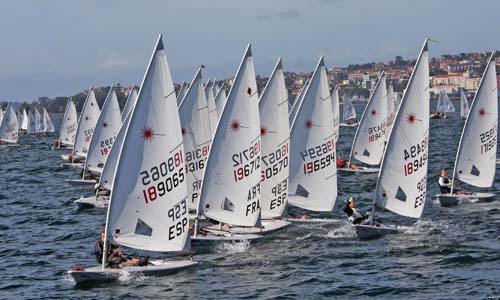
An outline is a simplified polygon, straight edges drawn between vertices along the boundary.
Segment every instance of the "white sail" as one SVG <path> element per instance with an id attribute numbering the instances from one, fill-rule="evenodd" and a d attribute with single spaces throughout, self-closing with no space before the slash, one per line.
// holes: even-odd
<path id="1" fill-rule="evenodd" d="M 450 113 L 455 112 L 455 108 L 454 105 L 453 105 L 451 100 L 446 93 L 444 94 L 445 96 L 446 110 L 444 110 L 448 113 Z"/>
<path id="2" fill-rule="evenodd" d="M 312 211 L 332 211 L 337 197 L 337 175 L 334 137 L 335 133 L 332 120 L 333 114 L 326 70 L 323 57 L 321 57 L 303 97 L 299 105 L 296 116 L 292 123 L 290 136 L 291 142 L 289 189 L 290 193 L 289 200 L 290 204 Z"/>
<path id="3" fill-rule="evenodd" d="M 4 113 L 2 109 L 1 108 L 0 106 L 0 124 L 2 122 L 4 115 Z"/>
<path id="4" fill-rule="evenodd" d="M 211 141 L 212 137 L 207 100 L 205 95 L 200 68 L 191 83 L 183 100 L 180 105 L 179 110 L 180 119 L 184 144 L 186 171 L 187 179 L 188 205 L 190 209 L 197 209 L 204 169 L 210 148 Z"/>
<path id="5" fill-rule="evenodd" d="M 44 107 L 43 110 L 43 132 L 47 133 L 51 133 L 55 132 L 55 129 L 52 121 L 48 113 Z"/>
<path id="6" fill-rule="evenodd" d="M 82 109 L 79 120 L 76 133 L 74 146 L 73 150 L 73 154 L 79 156 L 86 157 L 95 127 L 100 114 L 100 110 L 95 97 L 94 91 L 91 86 L 88 94 Z"/>
<path id="7" fill-rule="evenodd" d="M 218 122 L 219 118 L 217 113 L 217 109 L 213 92 L 212 86 L 213 82 L 209 80 L 206 85 L 205 88 L 205 93 L 208 105 L 208 109 L 210 122 L 210 126 L 212 134 L 212 136 L 215 132 Z"/>
<path id="8" fill-rule="evenodd" d="M 297 114 L 299 106 L 299 103 L 301 103 L 303 99 L 305 92 L 306 91 L 310 81 L 310 79 L 308 79 L 305 83 L 300 91 L 296 96 L 292 105 L 290 108 L 289 117 L 289 123 L 291 127 L 291 125 Z"/>
<path id="9" fill-rule="evenodd" d="M 35 133 L 39 133 L 42 132 L 42 122 L 40 113 L 36 107 L 34 108 L 35 114 L 34 113 L 35 120 L 34 118 L 35 124 Z"/>
<path id="10" fill-rule="evenodd" d="M 498 93 L 495 62 L 493 53 L 482 77 L 480 85 L 472 102 L 469 114 L 463 129 L 456 159 L 455 171 L 455 175 L 462 181 L 477 187 L 490 187 L 493 183 L 496 167 L 497 139 L 498 115 Z"/>
<path id="11" fill-rule="evenodd" d="M 101 112 L 96 124 L 90 144 L 85 164 L 85 169 L 93 172 L 102 173 L 102 169 L 120 128 L 122 124 L 122 121 L 120 109 L 116 93 L 112 85 L 111 87 L 102 108 Z"/>
<path id="12" fill-rule="evenodd" d="M 69 99 L 66 106 L 65 112 L 61 126 L 60 133 L 59 141 L 61 145 L 68 145 L 72 146 L 74 143 L 76 132 L 78 124 L 77 116 L 76 107 L 73 101 Z"/>
<path id="13" fill-rule="evenodd" d="M 261 155 L 260 124 L 257 89 L 251 49 L 251 45 L 248 45 L 229 93 L 227 101 L 213 140 L 204 174 L 200 198 L 199 213 L 203 209 L 203 214 L 209 218 L 225 223 L 242 226 L 256 226 L 260 213 L 260 176 L 261 169 L 260 165 Z"/>
<path id="14" fill-rule="evenodd" d="M 375 195 L 375 202 L 381 207 L 403 216 L 418 218 L 422 215 L 426 197 L 426 190 L 428 159 L 429 113 L 429 78 L 428 49 L 426 40 L 423 46 L 396 115 L 386 148 L 379 175 Z"/>
<path id="15" fill-rule="evenodd" d="M 442 89 L 439 94 L 439 96 L 436 107 L 436 112 L 440 113 L 444 113 L 447 112 L 447 99 L 446 101 L 447 96 L 445 92 Z"/>
<path id="16" fill-rule="evenodd" d="M 353 157 L 362 162 L 369 165 L 379 165 L 382 159 L 386 138 L 387 110 L 387 93 L 385 75 L 386 74 L 382 73 L 365 108 L 355 135 L 351 152 L 351 156 L 349 160 Z"/>
<path id="17" fill-rule="evenodd" d="M 188 238 L 189 224 L 188 212 L 186 200 L 187 196 L 184 168 L 184 157 L 183 144 L 175 92 L 165 50 L 160 35 L 141 86 L 136 104 L 132 112 L 119 157 L 108 210 L 107 233 L 116 243 L 133 248 L 155 251 L 179 251 L 183 249 Z"/>
<path id="18" fill-rule="evenodd" d="M 127 98 L 127 100 L 122 113 L 122 118 L 125 118 L 131 111 L 137 100 L 137 90 L 133 87 L 132 87 Z"/>
<path id="19" fill-rule="evenodd" d="M 227 97 L 226 92 L 223 86 L 220 88 L 219 88 L 215 98 L 215 101 L 218 118 L 220 119 L 221 116 L 225 105 L 227 101 Z"/>
<path id="20" fill-rule="evenodd" d="M 391 83 L 387 89 L 387 120 L 386 127 L 387 131 L 389 131 L 393 122 L 397 107 L 396 104 L 397 100 L 394 91 L 392 84 Z"/>
<path id="21" fill-rule="evenodd" d="M 467 97 L 462 89 L 460 92 L 460 111 L 461 117 L 462 119 L 466 119 L 469 111 L 469 106 L 467 98 Z"/>
<path id="22" fill-rule="evenodd" d="M 0 125 L 0 141 L 7 143 L 17 143 L 18 139 L 18 121 L 17 116 L 14 110 L 10 104 L 9 104 L 6 110 Z"/>
<path id="23" fill-rule="evenodd" d="M 18 125 L 19 129 L 21 129 L 21 125 L 23 121 L 23 117 L 21 111 L 18 111 L 16 114 L 18 121 Z M 1 114 L 4 112 L 0 113 L 0 122 L 0 124 L 3 118 L 3 114 L 2 116 Z M 1 112 L 1 107 L 0 110 Z"/>
<path id="24" fill-rule="evenodd" d="M 344 123 L 348 120 L 352 119 L 356 119 L 356 112 L 354 106 L 350 100 L 349 96 L 345 93 L 344 92 L 344 96 L 343 101 L 344 101 L 343 106 L 343 119 Z"/>
<path id="25" fill-rule="evenodd" d="M 261 161 L 261 213 L 263 219 L 278 217 L 282 216 L 288 201 L 288 188 L 290 136 L 288 113 L 288 94 L 285 83 L 281 58 L 279 58 L 274 70 L 269 79 L 260 99 L 259 104 L 262 152 Z"/>
<path id="26" fill-rule="evenodd" d="M 23 109 L 22 113 L 23 119 L 22 117 L 22 122 L 20 126 L 20 129 L 23 130 L 27 130 L 28 128 L 28 116 L 25 109 Z"/>
<path id="27" fill-rule="evenodd" d="M 187 90 L 189 86 L 188 83 L 184 82 L 183 82 L 178 92 L 177 99 L 177 103 L 179 107 L 183 99 L 186 94 Z"/>
<path id="28" fill-rule="evenodd" d="M 335 130 L 334 139 L 336 144 L 338 140 L 340 135 L 340 102 L 339 97 L 338 88 L 335 87 L 334 91 L 332 93 L 331 100 L 332 102 L 333 118 L 334 132 Z"/>
<path id="29" fill-rule="evenodd" d="M 27 132 L 30 134 L 36 134 L 36 130 L 35 126 L 36 126 L 33 114 L 32 114 L 31 110 L 29 110 L 28 115 L 28 127 Z"/>

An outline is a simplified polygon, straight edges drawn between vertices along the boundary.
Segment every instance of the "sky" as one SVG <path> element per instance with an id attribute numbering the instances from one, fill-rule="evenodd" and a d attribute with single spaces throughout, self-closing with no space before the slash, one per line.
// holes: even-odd
<path id="1" fill-rule="evenodd" d="M 430 44 L 430 56 L 438 56 L 442 54 L 500 49 L 500 1 L 490 0 L 255 0 L 248 1 L 230 0 L 48 0 L 12 0 L 0 2 L 0 101 L 34 101 L 40 96 L 71 96 L 91 86 L 103 86 L 118 82 L 123 85 L 140 84 L 158 34 L 162 33 L 174 82 L 190 81 L 201 64 L 205 64 L 204 77 L 231 78 L 235 73 L 247 44 L 251 41 L 256 74 L 268 76 L 279 56 L 283 57 L 284 68 L 293 72 L 312 71 L 320 55 L 324 55 L 328 67 L 376 61 L 388 61 L 397 55 L 415 59 L 424 39 L 430 37 L 440 42 Z"/>

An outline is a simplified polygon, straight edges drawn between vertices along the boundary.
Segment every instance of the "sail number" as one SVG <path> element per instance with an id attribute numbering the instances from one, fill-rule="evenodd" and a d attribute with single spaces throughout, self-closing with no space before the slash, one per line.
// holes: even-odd
<path id="1" fill-rule="evenodd" d="M 278 174 L 284 168 L 288 167 L 288 149 L 289 147 L 287 142 L 275 151 L 269 154 L 262 157 L 262 162 L 266 168 L 261 170 L 261 181 L 264 181 Z"/>
<path id="2" fill-rule="evenodd" d="M 240 181 L 254 173 L 256 171 L 260 169 L 260 160 L 261 162 L 260 153 L 260 139 L 250 147 L 238 153 L 232 154 L 233 167 L 239 167 L 235 169 L 234 168 L 233 173 L 235 182 Z"/>
<path id="3" fill-rule="evenodd" d="M 385 121 L 384 122 L 382 125 L 378 125 L 368 128 L 368 140 L 369 142 L 373 142 L 378 140 L 384 138 L 386 132 Z"/>
<path id="4" fill-rule="evenodd" d="M 94 128 L 91 128 L 85 131 L 84 132 L 85 142 L 90 142 L 94 131 Z"/>
<path id="5" fill-rule="evenodd" d="M 324 157 L 304 164 L 304 174 L 309 174 L 323 169 L 330 166 L 334 161 L 335 163 L 335 157 L 334 153 L 331 153 L 331 154 Z"/>
<path id="6" fill-rule="evenodd" d="M 419 143 L 403 150 L 404 156 L 404 172 L 405 176 L 411 175 L 426 165 L 428 159 L 427 154 L 428 136 L 426 135 L 423 140 Z"/>
<path id="7" fill-rule="evenodd" d="M 101 152 L 102 153 L 100 154 L 104 156 L 109 154 L 111 148 L 114 141 L 115 137 L 112 137 L 103 141 L 100 141 Z"/>
<path id="8" fill-rule="evenodd" d="M 497 142 L 497 137 L 496 130 L 497 126 L 495 122 L 495 125 L 490 129 L 480 134 L 481 146 L 481 154 L 484 154 L 492 149 L 493 149 Z"/>
<path id="9" fill-rule="evenodd" d="M 272 210 L 280 207 L 286 203 L 286 201 L 288 193 L 288 179 L 286 179 L 274 186 L 271 191 L 274 198 L 270 202 L 269 209 Z"/>
<path id="10" fill-rule="evenodd" d="M 207 145 L 200 148 L 196 149 L 192 151 L 186 152 L 186 163 L 185 168 L 186 173 L 190 172 L 194 172 L 198 170 L 203 170 L 205 165 L 209 150 L 209 146 Z"/>
<path id="11" fill-rule="evenodd" d="M 333 140 L 328 140 L 327 142 L 317 146 L 309 148 L 302 152 L 302 150 L 300 153 L 303 160 L 305 161 L 308 156 L 310 160 L 311 159 L 314 159 L 326 154 L 329 152 L 334 150 L 334 140 L 332 139 Z"/>
<path id="12" fill-rule="evenodd" d="M 186 199 L 184 199 L 169 210 L 167 214 L 170 218 L 174 225 L 170 226 L 168 230 L 168 234 L 169 240 L 171 240 L 179 236 L 180 236 L 188 230 L 188 215 L 187 217 L 188 212 L 187 208 Z"/>
<path id="13" fill-rule="evenodd" d="M 160 195 L 160 197 L 171 191 L 184 181 L 184 168 L 179 168 L 183 163 L 182 150 L 179 150 L 165 162 L 165 161 L 147 170 L 140 172 L 142 179 L 142 184 L 147 187 L 143 191 L 144 200 L 146 204 L 155 201 Z M 178 171 L 174 172 L 177 167 Z"/>
<path id="14" fill-rule="evenodd" d="M 417 184 L 417 189 L 418 193 L 419 193 L 415 199 L 414 209 L 422 205 L 424 202 L 426 195 L 426 188 L 427 176 L 425 175 L 422 180 L 420 180 Z"/>

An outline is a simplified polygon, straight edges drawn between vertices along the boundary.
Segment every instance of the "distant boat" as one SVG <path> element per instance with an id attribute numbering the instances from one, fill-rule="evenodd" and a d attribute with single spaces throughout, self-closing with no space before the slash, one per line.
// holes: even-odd
<path id="1" fill-rule="evenodd" d="M 335 148 L 335 129 L 333 125 L 333 113 L 324 58 L 321 57 L 316 67 L 309 84 L 301 100 L 298 104 L 297 113 L 292 122 L 290 137 L 290 163 L 289 186 L 289 204 L 311 211 L 320 212 L 331 212 L 335 206 L 337 195 L 337 174 Z"/>
<path id="2" fill-rule="evenodd" d="M 17 146 L 18 138 L 18 132 L 19 130 L 18 125 L 18 121 L 17 116 L 10 102 L 6 110 L 1 122 L 0 127 L 0 144 L 1 148 Z"/>
<path id="3" fill-rule="evenodd" d="M 89 147 L 95 128 L 98 119 L 100 114 L 100 110 L 96 100 L 94 92 L 92 86 L 89 91 L 81 112 L 77 128 L 73 150 L 69 160 L 72 163 L 86 159 Z"/>
<path id="4" fill-rule="evenodd" d="M 30 109 L 28 113 L 28 119 L 27 117 L 28 122 L 27 127 L 27 133 L 32 135 L 36 135 L 36 126 L 34 117 Z"/>
<path id="5" fill-rule="evenodd" d="M 338 140 L 340 135 L 340 101 L 338 88 L 335 88 L 333 92 L 332 93 L 331 98 L 333 114 L 333 123 L 335 132 L 334 137 L 335 142 L 336 144 Z"/>
<path id="6" fill-rule="evenodd" d="M 462 88 L 460 91 L 460 112 L 462 120 L 468 119 L 467 118 L 467 117 L 469 110 L 469 106 L 468 102 L 467 97 L 464 92 Z"/>
<path id="7" fill-rule="evenodd" d="M 491 199 L 496 195 L 492 193 L 476 193 L 454 194 L 454 181 L 455 177 L 461 181 L 477 187 L 491 187 L 494 181 L 496 166 L 497 140 L 498 118 L 498 109 L 496 73 L 494 54 L 492 53 L 475 96 L 472 102 L 471 107 L 462 132 L 456 157 L 450 193 L 437 195 L 442 206 L 457 204 L 460 200 L 473 199 Z"/>
<path id="8" fill-rule="evenodd" d="M 343 105 L 343 123 L 340 124 L 340 126 L 346 126 L 353 127 L 358 125 L 358 121 L 356 117 L 356 113 L 355 108 L 351 101 L 350 102 L 349 96 L 345 93 L 344 92 Z"/>
<path id="9" fill-rule="evenodd" d="M 55 132 L 55 128 L 51 119 L 46 109 L 44 107 L 43 110 L 42 125 L 42 129 L 41 131 L 45 134 L 53 133 Z"/>
<path id="10" fill-rule="evenodd" d="M 0 124 L 2 122 L 4 115 L 4 113 L 2 109 L 1 108 L 0 106 Z"/>
<path id="11" fill-rule="evenodd" d="M 28 116 L 25 109 L 23 109 L 22 112 L 22 123 L 20 125 L 20 130 L 27 131 L 28 127 Z"/>
<path id="12" fill-rule="evenodd" d="M 392 126 L 397 109 L 397 98 L 396 94 L 391 83 L 387 89 L 387 115 L 386 130 L 389 131 Z M 387 131 L 387 137 L 389 133 Z"/>
<path id="13" fill-rule="evenodd" d="M 56 148 L 72 148 L 74 144 L 76 132 L 78 124 L 78 120 L 77 116 L 76 107 L 72 99 L 69 99 L 66 106 L 61 126 L 59 138 L 56 144 Z"/>
<path id="14" fill-rule="evenodd" d="M 420 218 L 425 207 L 428 161 L 429 121 L 429 79 L 428 48 L 426 39 L 423 46 L 396 115 L 385 150 L 375 192 L 372 213 L 368 223 L 353 225 L 359 238 L 364 239 L 376 238 L 391 233 L 399 233 L 403 231 L 401 227 L 382 224 L 375 219 L 375 206 L 405 217 Z"/>
<path id="15" fill-rule="evenodd" d="M 356 159 L 369 166 L 378 166 L 381 162 L 386 141 L 388 112 L 387 107 L 387 93 L 385 73 L 382 73 L 374 88 L 370 98 L 363 113 L 355 134 L 346 168 L 339 168 L 338 171 L 349 172 L 378 173 L 379 169 L 375 167 L 368 167 L 358 166 L 355 168 L 352 167 L 352 160 Z"/>
<path id="16" fill-rule="evenodd" d="M 42 122 L 41 115 L 37 108 L 35 106 L 34 110 L 35 112 L 34 116 L 35 116 L 34 122 L 35 120 L 35 134 L 42 133 Z"/>
<path id="17" fill-rule="evenodd" d="M 116 174 L 111 193 L 111 198 L 106 219 L 102 266 L 87 268 L 74 268 L 67 273 L 78 283 L 91 280 L 102 281 L 119 278 L 123 272 L 132 275 L 161 276 L 196 266 L 197 262 L 190 260 L 151 260 L 146 266 L 129 266 L 118 268 L 110 268 L 107 264 L 107 241 L 110 240 L 120 245 L 144 251 L 173 252 L 185 250 L 188 245 L 189 233 L 189 220 L 186 200 L 187 196 L 184 172 L 184 152 L 179 117 L 174 89 L 163 44 L 160 35 L 142 84 L 136 105 L 132 112 L 130 122 L 127 129 L 116 169 Z"/>

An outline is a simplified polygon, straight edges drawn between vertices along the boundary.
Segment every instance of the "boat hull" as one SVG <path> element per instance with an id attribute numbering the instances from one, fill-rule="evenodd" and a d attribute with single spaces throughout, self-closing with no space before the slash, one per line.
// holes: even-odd
<path id="1" fill-rule="evenodd" d="M 496 194 L 490 193 L 473 193 L 468 195 L 446 194 L 440 194 L 436 195 L 440 203 L 440 205 L 444 207 L 449 206 L 457 205 L 461 202 L 473 200 L 486 201 L 490 201 L 494 199 L 495 195 Z"/>
<path id="2" fill-rule="evenodd" d="M 74 201 L 78 206 L 80 208 L 107 208 L 109 204 L 109 196 L 107 197 L 97 197 L 93 196 L 89 197 L 83 197 L 83 196 L 78 199 Z"/>
<path id="3" fill-rule="evenodd" d="M 376 239 L 388 234 L 398 234 L 402 232 L 403 230 L 402 228 L 394 226 L 374 225 L 363 225 L 359 224 L 361 225 L 351 225 L 355 228 L 358 238 L 362 240 Z"/>
<path id="4" fill-rule="evenodd" d="M 379 173 L 380 168 L 371 168 L 365 167 L 361 167 L 356 169 L 348 168 L 338 168 L 337 170 L 338 172 L 353 173 Z"/>
<path id="5" fill-rule="evenodd" d="M 126 274 L 132 275 L 161 276 L 174 274 L 180 271 L 195 267 L 199 262 L 189 260 L 175 261 L 154 260 L 149 262 L 148 266 L 135 266 L 112 269 L 113 268 L 107 268 L 102 270 L 100 266 L 88 268 L 86 268 L 82 271 L 78 271 L 72 270 L 68 271 L 69 276 L 78 284 L 94 282 L 103 282 L 117 280 L 122 276 Z"/>
<path id="6" fill-rule="evenodd" d="M 69 179 L 65 182 L 73 186 L 92 187 L 94 187 L 97 182 L 96 180 L 92 179 Z"/>

